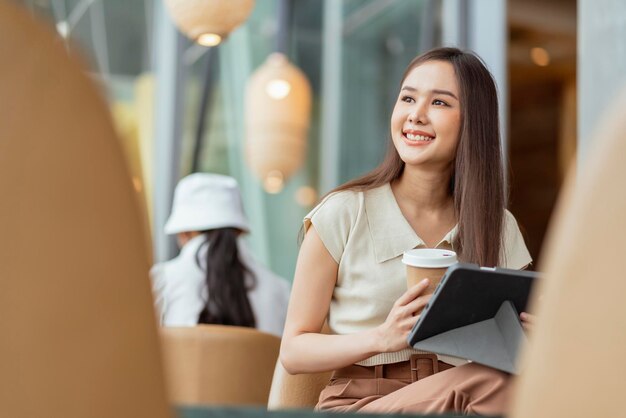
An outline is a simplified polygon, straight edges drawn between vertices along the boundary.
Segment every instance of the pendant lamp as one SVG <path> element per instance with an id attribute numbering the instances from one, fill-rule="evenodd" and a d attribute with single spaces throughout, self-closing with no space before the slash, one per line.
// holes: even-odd
<path id="1" fill-rule="evenodd" d="M 210 47 L 218 44 L 233 30 L 247 19 L 254 6 L 254 0 L 164 0 L 172 19 L 176 25 L 186 36 L 204 46 Z"/>
<path id="2" fill-rule="evenodd" d="M 301 167 L 305 159 L 307 144 L 307 135 L 310 122 L 311 100 L 311 87 L 308 80 L 302 71 L 288 60 L 287 56 L 281 53 L 272 53 L 262 65 L 251 76 L 247 84 L 245 113 L 246 129 L 246 154 L 248 163 L 253 173 L 260 178 L 266 191 L 270 193 L 277 193 L 281 191 L 285 181 Z"/>

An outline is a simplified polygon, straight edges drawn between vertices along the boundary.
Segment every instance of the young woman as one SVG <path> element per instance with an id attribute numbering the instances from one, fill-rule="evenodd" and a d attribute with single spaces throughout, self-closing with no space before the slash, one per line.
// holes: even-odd
<path id="1" fill-rule="evenodd" d="M 317 410 L 377 412 L 450 412 L 500 414 L 505 406 L 509 375 L 465 361 L 416 351 L 408 347 L 407 336 L 418 317 L 413 314 L 425 306 L 431 296 L 426 294 L 427 280 L 407 290 L 402 254 L 406 250 L 418 247 L 454 249 L 461 261 L 520 269 L 529 265 L 531 259 L 514 217 L 506 209 L 498 117 L 498 104 L 495 83 L 480 59 L 471 53 L 451 48 L 442 48 L 430 51 L 414 59 L 405 71 L 391 118 L 389 150 L 383 163 L 367 175 L 343 185 L 331 192 L 304 220 L 305 236 L 300 250 L 281 350 L 281 361 L 289 373 L 302 373 L 334 370 L 333 377 L 320 396 Z M 332 332 L 329 336 L 320 333 L 326 320 Z"/>
<path id="2" fill-rule="evenodd" d="M 239 235 L 249 230 L 248 222 L 242 210 L 241 197 L 236 180 L 227 176 L 203 173 L 194 173 L 182 179 L 176 187 L 172 213 L 165 226 L 165 233 L 176 234 L 181 251 L 177 257 L 167 262 L 156 265 L 151 272 L 157 307 L 160 311 L 162 326 L 193 326 L 200 323 L 229 325 L 251 327 L 280 336 L 283 330 L 289 296 L 289 286 L 287 281 L 277 276 L 253 259 Z"/>

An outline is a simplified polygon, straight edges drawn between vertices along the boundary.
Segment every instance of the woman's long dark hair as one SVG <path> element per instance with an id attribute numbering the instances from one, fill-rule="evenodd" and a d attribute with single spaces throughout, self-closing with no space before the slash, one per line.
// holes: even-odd
<path id="1" fill-rule="evenodd" d="M 252 285 L 256 283 L 256 278 L 240 259 L 237 243 L 237 239 L 240 231 L 234 228 L 221 228 L 203 232 L 208 242 L 208 248 L 206 258 L 206 284 L 208 292 L 208 299 L 204 308 L 199 315 L 198 323 L 229 325 L 255 328 L 256 320 L 248 297 L 247 276 L 253 279 Z M 196 254 L 196 262 L 201 266 L 200 259 L 202 246 Z"/>
<path id="2" fill-rule="evenodd" d="M 419 65 L 429 61 L 440 61 L 449 62 L 454 68 L 460 90 L 461 122 L 457 151 L 451 183 L 451 194 L 453 198 L 456 218 L 458 222 L 458 232 L 453 246 L 461 261 L 475 263 L 485 266 L 496 266 L 505 260 L 500 260 L 505 202 L 503 163 L 500 139 L 497 92 L 494 80 L 480 58 L 472 53 L 453 48 L 438 48 L 429 51 L 413 59 L 409 64 L 401 80 L 400 87 L 410 72 Z M 329 193 L 345 190 L 366 190 L 375 188 L 398 179 L 401 175 L 405 165 L 390 139 L 386 156 L 379 166 L 365 175 L 340 186 Z"/>

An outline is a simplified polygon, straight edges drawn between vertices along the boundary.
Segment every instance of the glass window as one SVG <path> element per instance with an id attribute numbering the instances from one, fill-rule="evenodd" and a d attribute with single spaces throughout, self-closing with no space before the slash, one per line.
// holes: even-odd
<path id="1" fill-rule="evenodd" d="M 312 113 L 306 162 L 278 194 L 267 194 L 247 166 L 244 149 L 245 128 L 244 107 L 245 89 L 249 77 L 277 47 L 279 0 L 258 0 L 248 20 L 211 52 L 186 40 L 181 42 L 183 66 L 182 88 L 184 100 L 180 136 L 180 177 L 194 170 L 227 174 L 239 179 L 252 230 L 249 239 L 255 254 L 281 276 L 291 280 L 298 252 L 298 234 L 304 216 L 327 190 L 320 190 L 320 174 L 330 169 L 337 173 L 330 187 L 334 187 L 375 167 L 382 160 L 388 138 L 389 120 L 403 68 L 423 48 L 424 28 L 437 28 L 439 24 L 423 26 L 427 0 L 293 0 L 288 48 L 290 60 L 306 74 L 312 87 Z M 142 155 L 144 177 L 150 176 L 151 156 L 151 142 L 152 132 L 144 126 L 150 123 L 155 87 L 150 75 L 154 55 L 162 52 L 152 46 L 155 34 L 153 26 L 154 0 L 135 1 L 113 0 L 88 2 L 66 1 L 22 1 L 36 14 L 46 19 L 61 32 L 69 27 L 70 48 L 82 51 L 92 72 L 99 75 L 104 82 L 118 121 L 126 121 L 128 135 L 135 135 L 133 148 L 136 155 Z M 322 160 L 320 156 L 324 107 L 329 103 L 338 111 L 339 123 L 330 144 L 338 158 L 336 162 Z M 324 31 L 329 29 L 325 7 L 334 7 L 340 17 L 341 35 L 333 44 L 323 43 Z M 207 74 L 210 78 L 204 117 L 204 130 L 198 144 L 196 140 Z M 324 97 L 322 92 L 324 80 L 339 76 L 339 89 Z M 340 60 L 324 64 L 326 48 L 340 47 Z M 148 200 L 150 179 L 146 179 Z M 438 22 L 438 17 L 433 15 L 428 18 Z M 135 175 L 141 178 L 140 167 Z"/>

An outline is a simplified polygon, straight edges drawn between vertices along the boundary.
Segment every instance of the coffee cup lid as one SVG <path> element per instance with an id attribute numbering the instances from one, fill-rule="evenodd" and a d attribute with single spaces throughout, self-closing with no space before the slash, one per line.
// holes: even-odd
<path id="1" fill-rule="evenodd" d="M 453 251 L 441 249 L 413 249 L 404 252 L 402 260 L 403 263 L 414 267 L 431 268 L 446 268 L 457 262 L 457 257 L 455 252 Z"/>

